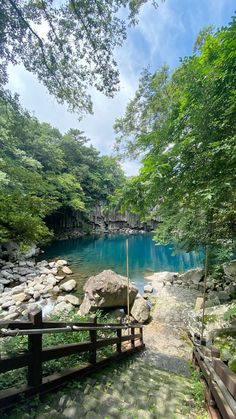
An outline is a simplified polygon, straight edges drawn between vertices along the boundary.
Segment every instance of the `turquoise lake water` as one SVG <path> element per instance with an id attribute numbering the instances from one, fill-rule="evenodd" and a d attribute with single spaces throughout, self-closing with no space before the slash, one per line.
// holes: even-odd
<path id="1" fill-rule="evenodd" d="M 119 274 L 126 275 L 126 255 L 125 244 L 127 237 L 129 240 L 129 269 L 131 281 L 135 282 L 141 292 L 144 286 L 147 282 L 144 277 L 158 271 L 169 271 L 182 272 L 195 267 L 201 266 L 202 262 L 202 255 L 195 252 L 173 254 L 173 246 L 169 245 L 156 245 L 152 238 L 152 234 L 144 234 L 126 235 L 121 234 L 117 235 L 90 236 L 81 238 L 53 242 L 49 247 L 44 249 L 45 252 L 41 258 L 49 260 L 57 258 L 62 258 L 68 261 L 73 272 L 73 276 L 76 280 L 78 284 L 78 288 L 82 290 L 82 286 L 88 277 L 95 275 L 106 269 L 111 269 Z"/>

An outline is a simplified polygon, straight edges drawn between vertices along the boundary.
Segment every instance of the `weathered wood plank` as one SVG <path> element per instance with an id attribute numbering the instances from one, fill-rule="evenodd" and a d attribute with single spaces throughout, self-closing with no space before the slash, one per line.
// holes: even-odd
<path id="1" fill-rule="evenodd" d="M 210 380 L 209 387 L 211 392 L 213 396 L 219 410 L 223 418 L 224 419 L 235 419 L 236 415 L 236 411 L 233 411 L 225 399 L 224 395 L 223 395 L 218 386 L 215 382 L 211 381 Z"/>
<path id="2" fill-rule="evenodd" d="M 236 399 L 236 374 L 231 371 L 221 360 L 214 358 L 213 359 L 213 367 L 216 373 L 221 379 L 232 396 Z"/>
<path id="3" fill-rule="evenodd" d="M 0 360 L 0 373 L 4 373 L 12 370 L 17 369 L 28 366 L 29 363 L 32 362 L 33 357 L 31 353 L 26 353 L 24 354 L 12 357 L 5 357 Z"/>

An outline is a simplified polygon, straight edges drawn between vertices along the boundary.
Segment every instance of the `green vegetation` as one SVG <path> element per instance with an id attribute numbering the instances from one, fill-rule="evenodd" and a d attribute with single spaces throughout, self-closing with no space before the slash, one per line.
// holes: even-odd
<path id="1" fill-rule="evenodd" d="M 21 108 L 17 98 L 5 93 L 0 96 L 0 197 L 1 204 L 0 211 L 0 244 L 10 240 L 22 243 L 41 243 L 52 237 L 52 233 L 46 226 L 45 219 L 50 215 L 67 211 L 78 213 L 82 219 L 86 220 L 90 212 L 98 202 L 106 201 L 109 195 L 114 193 L 115 189 L 124 182 L 124 175 L 115 158 L 100 155 L 94 147 L 87 144 L 87 140 L 81 131 L 71 129 L 68 133 L 62 135 L 59 131 L 48 124 L 42 123 Z"/>
<path id="2" fill-rule="evenodd" d="M 134 98 L 129 104 L 124 117 L 117 120 L 115 126 L 118 135 L 117 150 L 122 154 L 132 156 L 142 155 L 142 167 L 139 175 L 127 181 L 124 189 L 120 191 L 114 204 L 124 209 L 131 209 L 143 218 L 156 214 L 161 216 L 163 223 L 157 228 L 156 237 L 157 242 L 174 243 L 185 251 L 207 245 L 214 248 L 214 252 L 224 260 L 228 257 L 235 245 L 236 226 L 235 222 L 236 206 L 235 176 L 236 172 L 236 89 L 236 18 L 234 17 L 229 25 L 213 33 L 210 28 L 202 31 L 196 41 L 194 54 L 181 60 L 180 66 L 172 72 L 165 66 L 152 75 L 148 71 L 144 71 L 140 80 L 140 86 Z"/>
<path id="3" fill-rule="evenodd" d="M 224 317 L 225 320 L 230 320 L 236 318 L 236 301 L 234 305 L 234 306 L 230 308 L 225 312 Z"/>
<path id="4" fill-rule="evenodd" d="M 49 375 L 55 372 L 59 372 L 74 367 L 80 367 L 84 364 L 88 363 L 88 353 L 83 353 L 78 355 L 73 355 L 49 361 L 43 364 L 43 375 Z M 86 342 L 90 341 L 89 333 L 86 331 L 81 331 L 74 333 L 63 333 L 43 334 L 43 347 L 54 346 L 73 343 Z M 14 356 L 27 351 L 28 345 L 28 340 L 27 336 L 18 336 L 14 337 L 10 337 L 2 338 L 0 342 L 0 353 L 1 357 L 6 356 Z M 11 371 L 0 375 L 0 390 L 14 386 L 19 386 L 26 383 L 27 368 L 23 368 Z M 89 320 L 88 316 L 81 317 L 73 312 L 69 313 L 60 313 L 60 315 L 51 315 L 49 320 L 56 321 L 85 322 Z M 116 322 L 114 318 L 110 315 L 105 315 L 100 311 L 96 312 L 98 323 Z M 110 346 L 99 350 L 98 358 L 104 358 L 114 353 L 114 348 Z M 114 331 L 107 330 L 98 332 L 98 337 L 102 338 L 114 336 Z"/>
<path id="5" fill-rule="evenodd" d="M 148 0 L 98 0 L 94 1 L 66 0 L 61 1 L 53 0 L 48 1 L 42 0 L 9 0 L 0 2 L 0 58 L 1 62 L 0 79 L 0 88 L 6 84 L 8 79 L 7 68 L 8 64 L 23 64 L 26 69 L 36 75 L 41 83 L 45 85 L 50 94 L 54 95 L 59 103 L 68 103 L 70 110 L 75 110 L 81 115 L 87 112 L 92 112 L 92 105 L 88 87 L 92 86 L 109 96 L 113 96 L 119 86 L 119 73 L 113 54 L 115 46 L 121 46 L 126 37 L 126 24 L 135 24 L 137 15 L 140 8 Z M 126 20 L 120 18 L 120 10 L 124 6 L 130 11 Z M 153 5 L 156 6 L 156 2 L 152 0 Z"/>

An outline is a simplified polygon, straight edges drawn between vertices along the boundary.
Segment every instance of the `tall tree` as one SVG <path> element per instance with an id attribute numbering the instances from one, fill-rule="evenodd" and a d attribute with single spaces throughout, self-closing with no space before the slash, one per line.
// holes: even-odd
<path id="1" fill-rule="evenodd" d="M 183 59 L 179 67 L 170 75 L 165 67 L 154 74 L 146 74 L 142 77 L 140 86 L 133 101 L 129 104 L 125 116 L 117 121 L 116 128 L 120 135 L 119 140 L 126 152 L 143 153 L 142 166 L 139 176 L 129 181 L 125 188 L 125 196 L 119 196 L 126 206 L 132 207 L 143 216 L 155 210 L 162 218 L 163 222 L 157 231 L 156 236 L 159 241 L 176 242 L 188 249 L 207 244 L 219 245 L 232 243 L 235 239 L 236 229 L 236 95 L 236 21 L 235 16 L 231 23 L 214 34 L 209 31 L 204 31 L 195 53 L 190 57 Z"/>

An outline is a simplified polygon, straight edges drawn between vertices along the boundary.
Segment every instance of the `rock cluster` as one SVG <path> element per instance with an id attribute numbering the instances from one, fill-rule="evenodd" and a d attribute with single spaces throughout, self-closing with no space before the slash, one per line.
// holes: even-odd
<path id="1" fill-rule="evenodd" d="M 6 320 L 12 320 L 26 316 L 32 310 L 38 307 L 38 304 L 43 305 L 47 303 L 48 299 L 55 298 L 59 293 L 64 291 L 69 292 L 73 290 L 76 286 L 76 281 L 71 279 L 61 284 L 60 283 L 66 276 L 72 273 L 65 260 L 60 260 L 51 262 L 43 261 L 36 263 L 33 261 L 20 261 L 16 263 L 6 262 L 0 260 L 0 289 L 1 293 L 0 302 L 0 318 Z M 73 301 L 69 298 L 70 296 L 66 296 L 60 301 L 56 300 L 56 306 L 63 302 L 63 305 L 68 304 L 68 308 L 72 305 L 79 305 L 75 296 Z M 13 286 L 14 282 L 18 285 Z"/>
<path id="2" fill-rule="evenodd" d="M 206 282 L 207 300 L 206 306 L 209 307 L 220 304 L 228 302 L 236 298 L 236 260 L 223 264 L 224 275 L 219 279 L 208 277 Z M 146 279 L 153 280 L 157 280 L 163 283 L 164 286 L 186 287 L 194 290 L 198 290 L 202 293 L 204 290 L 204 270 L 200 268 L 195 268 L 197 269 L 192 269 L 182 274 L 175 272 L 164 272 L 156 273 Z"/>

